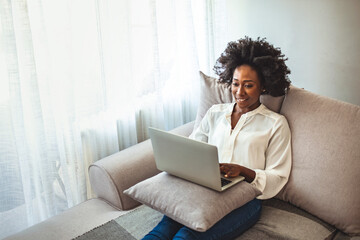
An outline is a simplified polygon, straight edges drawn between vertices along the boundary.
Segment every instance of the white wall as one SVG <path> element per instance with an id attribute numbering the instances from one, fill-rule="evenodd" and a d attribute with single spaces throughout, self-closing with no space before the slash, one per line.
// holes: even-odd
<path id="1" fill-rule="evenodd" d="M 355 104 L 360 105 L 360 0 L 354 0 L 236 0 L 227 0 L 228 41 L 236 40 L 246 35 L 253 38 L 264 37 L 276 47 L 280 47 L 283 53 L 289 58 L 287 64 L 291 71 L 290 79 L 294 85 L 319 94 Z"/>

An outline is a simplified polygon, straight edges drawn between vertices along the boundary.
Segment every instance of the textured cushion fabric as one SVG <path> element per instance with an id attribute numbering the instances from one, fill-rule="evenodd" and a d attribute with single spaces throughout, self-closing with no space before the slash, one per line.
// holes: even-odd
<path id="1" fill-rule="evenodd" d="M 306 212 L 292 205 L 276 199 L 272 199 L 263 201 L 262 213 L 258 222 L 250 229 L 236 239 L 237 240 L 269 239 L 304 239 L 309 240 L 328 239 L 332 239 L 331 237 L 336 234 L 337 230 L 332 226 L 326 223 Z"/>
<path id="2" fill-rule="evenodd" d="M 125 211 L 119 211 L 100 199 L 91 199 L 71 208 L 66 211 L 47 220 L 30 227 L 23 231 L 8 237 L 2 240 L 47 240 L 51 239 L 62 240 L 67 240 L 72 239 L 94 228 L 120 216 L 126 213 Z"/>
<path id="3" fill-rule="evenodd" d="M 349 234 L 360 234 L 360 189 L 358 185 L 360 181 L 360 149 L 359 145 L 360 139 L 360 107 L 355 105 L 320 96 L 292 86 L 283 103 L 281 113 L 287 118 L 292 134 L 292 150 L 293 158 L 292 171 L 288 183 L 278 195 L 280 199 L 290 202 L 313 214 Z"/>
<path id="4" fill-rule="evenodd" d="M 206 75 L 200 71 L 200 98 L 194 128 L 195 130 L 198 126 L 202 119 L 205 115 L 207 111 L 212 105 L 222 103 L 228 103 L 233 101 L 231 90 L 231 85 L 218 82 L 218 79 Z"/>
<path id="5" fill-rule="evenodd" d="M 73 239 L 71 240 L 120 240 L 118 239 L 125 240 L 138 240 L 134 237 L 121 226 L 114 220 L 111 221 L 106 223 L 80 236 Z"/>
<path id="6" fill-rule="evenodd" d="M 233 210 L 240 207 L 260 194 L 260 191 L 248 183 L 243 181 L 221 193 L 184 180 L 163 172 L 132 187 L 124 192 L 138 201 L 157 210 L 176 221 L 188 227 L 197 231 L 205 231 L 212 226 L 222 218 Z"/>
<path id="7" fill-rule="evenodd" d="M 160 222 L 164 215 L 161 213 L 145 205 L 142 205 L 134 210 L 114 220 L 120 225 L 128 232 L 132 235 L 137 239 L 141 239 L 147 234 Z M 122 240 L 121 238 L 117 240 Z"/>
<path id="8" fill-rule="evenodd" d="M 260 102 L 266 106 L 269 109 L 275 112 L 279 113 L 284 99 L 285 97 L 285 95 L 276 97 L 274 97 L 270 95 L 261 95 L 260 98 Z"/>
<path id="9" fill-rule="evenodd" d="M 228 103 L 233 102 L 233 97 L 231 91 L 231 85 L 219 82 L 218 79 L 206 75 L 200 71 L 200 99 L 196 118 L 195 122 L 194 129 L 196 129 L 209 108 L 215 104 Z M 283 100 L 284 100 L 284 96 L 277 97 L 273 97 L 269 95 L 260 95 L 260 102 L 264 104 L 267 108 L 271 110 L 279 113 Z"/>
<path id="10" fill-rule="evenodd" d="M 89 168 L 89 177 L 92 188 L 98 197 L 106 200 L 119 209 L 125 210 L 132 209 L 140 204 L 122 193 L 124 190 L 143 180 L 153 176 L 161 172 L 156 168 L 150 139 L 121 151 L 117 153 L 102 159 L 92 164 Z"/>

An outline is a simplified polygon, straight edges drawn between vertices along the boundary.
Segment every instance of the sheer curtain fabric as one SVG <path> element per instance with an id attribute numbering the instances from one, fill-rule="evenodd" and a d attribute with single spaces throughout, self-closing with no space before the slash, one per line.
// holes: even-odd
<path id="1" fill-rule="evenodd" d="M 92 197 L 86 170 L 91 163 L 148 138 L 147 127 L 152 126 L 168 130 L 195 119 L 198 99 L 198 70 L 210 72 L 215 61 L 214 53 L 225 46 L 225 6 L 218 1 L 118 0 L 62 0 L 0 0 L 0 178 L 0 239 L 59 213 Z"/>

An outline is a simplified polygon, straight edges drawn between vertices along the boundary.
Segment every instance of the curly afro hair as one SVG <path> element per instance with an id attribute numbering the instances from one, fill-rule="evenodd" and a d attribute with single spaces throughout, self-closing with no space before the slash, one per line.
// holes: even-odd
<path id="1" fill-rule="evenodd" d="M 288 89 L 291 81 L 289 80 L 288 75 L 290 72 L 284 61 L 289 60 L 281 53 L 280 48 L 276 48 L 267 42 L 266 38 L 254 40 L 248 37 L 246 37 L 237 41 L 230 42 L 225 50 L 217 60 L 213 69 L 218 76 L 220 82 L 231 84 L 234 72 L 237 67 L 245 64 L 250 66 L 257 72 L 264 90 L 263 94 L 268 94 L 275 97 L 284 95 Z"/>

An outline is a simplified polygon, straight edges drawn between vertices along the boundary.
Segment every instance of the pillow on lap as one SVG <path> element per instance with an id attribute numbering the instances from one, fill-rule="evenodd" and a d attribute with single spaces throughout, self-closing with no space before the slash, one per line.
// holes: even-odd
<path id="1" fill-rule="evenodd" d="M 256 197 L 261 194 L 260 191 L 245 181 L 241 182 L 222 192 L 218 192 L 213 190 L 190 182 L 163 172 L 153 177 L 145 180 L 124 191 L 125 194 L 142 203 L 162 213 L 176 221 L 194 230 L 203 232 L 207 230 L 222 218 L 232 211 L 242 206 Z"/>

